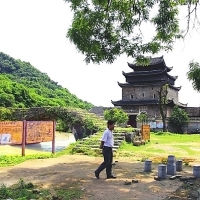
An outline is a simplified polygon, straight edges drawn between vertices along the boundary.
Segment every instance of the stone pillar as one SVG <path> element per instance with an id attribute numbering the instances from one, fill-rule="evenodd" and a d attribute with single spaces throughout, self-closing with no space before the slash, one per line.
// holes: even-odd
<path id="1" fill-rule="evenodd" d="M 177 160 L 176 163 L 176 171 L 178 171 L 178 172 L 182 171 L 182 162 L 183 164 L 182 160 Z"/>
<path id="2" fill-rule="evenodd" d="M 150 160 L 145 160 L 144 172 L 151 172 L 151 167 L 152 161 Z"/>
<path id="3" fill-rule="evenodd" d="M 171 155 L 168 156 L 167 171 L 167 175 L 175 175 L 176 173 L 176 161 L 175 156 Z"/>
<path id="4" fill-rule="evenodd" d="M 200 178 L 200 165 L 194 165 L 193 168 L 193 176 L 196 178 Z"/>
<path id="5" fill-rule="evenodd" d="M 166 179 L 166 165 L 162 164 L 161 164 L 159 165 L 158 166 L 158 178 L 162 179 Z"/>

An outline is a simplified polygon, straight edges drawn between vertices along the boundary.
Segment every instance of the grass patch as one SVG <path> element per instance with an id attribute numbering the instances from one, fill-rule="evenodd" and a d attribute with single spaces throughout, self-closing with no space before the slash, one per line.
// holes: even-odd
<path id="1" fill-rule="evenodd" d="M 114 156 L 119 157 L 128 157 L 132 160 L 143 161 L 147 159 L 147 158 L 151 159 L 156 162 L 164 163 L 168 155 L 175 155 L 177 159 L 182 159 L 185 164 L 190 164 L 188 163 L 193 162 L 197 159 L 200 160 L 200 148 L 199 150 L 200 142 L 200 134 L 189 135 L 183 134 L 175 134 L 167 132 L 159 132 L 157 133 L 151 133 L 150 137 L 150 141 L 144 145 L 140 146 L 133 146 L 132 143 L 127 143 L 124 141 L 116 153 L 114 153 Z M 82 155 L 95 156 L 102 156 L 101 150 L 98 148 L 100 144 L 100 139 L 102 135 L 102 132 L 100 132 L 96 135 L 92 136 L 86 140 L 78 141 L 75 143 L 71 144 L 65 149 L 55 154 L 50 154 L 45 153 L 41 154 L 29 155 L 23 157 L 19 155 L 5 156 L 6 155 L 0 156 L 0 167 L 5 166 L 10 166 L 18 164 L 27 160 L 34 159 L 40 159 L 53 158 L 68 154 L 69 155 L 78 154 Z M 88 145 L 97 145 L 97 148 L 93 148 L 92 146 L 86 146 Z M 130 128 L 122 128 L 128 132 Z M 77 146 L 83 144 L 84 146 L 78 148 Z"/>
<path id="2" fill-rule="evenodd" d="M 151 159 L 155 162 L 164 163 L 168 155 L 175 155 L 177 159 L 182 159 L 185 164 L 189 162 L 193 162 L 197 159 L 199 159 L 200 161 L 200 148 L 199 150 L 200 142 L 200 135 L 196 134 L 192 135 L 180 134 L 178 134 L 158 132 L 159 133 L 151 133 L 150 140 L 146 145 L 137 146 L 133 146 L 132 143 L 129 143 L 123 142 L 119 149 L 117 153 L 117 157 L 126 157 L 128 156 L 134 160 L 144 160 L 147 158 Z"/>
<path id="3" fill-rule="evenodd" d="M 18 183 L 10 187 L 8 187 L 2 183 L 0 186 L 0 199 L 5 199 L 24 200 L 34 199 L 43 200 L 50 200 L 55 199 L 64 200 L 68 200 L 80 198 L 83 193 L 76 185 L 74 187 L 62 188 L 58 188 L 46 189 L 38 188 L 31 183 L 25 183 L 23 179 L 20 179 Z"/>
<path id="4" fill-rule="evenodd" d="M 36 154 L 34 155 L 21 156 L 19 155 L 8 155 L 8 156 L 6 155 L 0 156 L 0 167 L 7 166 L 12 166 L 23 162 L 27 160 L 34 159 L 43 159 L 56 157 L 56 155 L 50 154 Z"/>
<path id="5" fill-rule="evenodd" d="M 125 128 L 119 127 L 115 127 L 114 132 L 118 133 L 127 132 L 131 132 L 135 129 L 131 127 Z"/>

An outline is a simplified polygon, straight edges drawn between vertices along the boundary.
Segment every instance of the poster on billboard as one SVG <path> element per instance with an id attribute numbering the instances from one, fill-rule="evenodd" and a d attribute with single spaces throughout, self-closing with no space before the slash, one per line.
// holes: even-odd
<path id="1" fill-rule="evenodd" d="M 21 121 L 1 121 L 0 124 L 0 142 L 2 144 L 22 144 L 22 140 L 23 126 L 23 122 Z"/>
<path id="2" fill-rule="evenodd" d="M 26 124 L 26 142 L 27 144 L 36 143 L 52 141 L 53 139 L 54 126 L 54 122 L 52 121 L 27 121 Z"/>
<path id="3" fill-rule="evenodd" d="M 150 141 L 150 125 L 142 125 L 142 139 L 146 141 Z"/>

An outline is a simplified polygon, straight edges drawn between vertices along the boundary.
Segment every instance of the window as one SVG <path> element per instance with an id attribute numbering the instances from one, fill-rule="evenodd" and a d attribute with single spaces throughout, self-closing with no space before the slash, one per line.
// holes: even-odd
<path id="1" fill-rule="evenodd" d="M 153 91 L 153 86 L 152 89 Z"/>
<path id="2" fill-rule="evenodd" d="M 142 112 L 147 112 L 147 106 L 140 106 L 139 109 L 139 113 Z"/>
<path id="3" fill-rule="evenodd" d="M 145 95 L 146 94 L 142 93 L 142 96 L 145 97 Z"/>
<path id="4" fill-rule="evenodd" d="M 133 95 L 130 95 L 130 98 L 133 99 Z"/>
<path id="5" fill-rule="evenodd" d="M 147 106 L 141 106 L 140 105 L 139 110 L 147 110 Z"/>
<path id="6" fill-rule="evenodd" d="M 156 95 L 154 93 L 153 96 L 154 100 L 156 97 Z"/>

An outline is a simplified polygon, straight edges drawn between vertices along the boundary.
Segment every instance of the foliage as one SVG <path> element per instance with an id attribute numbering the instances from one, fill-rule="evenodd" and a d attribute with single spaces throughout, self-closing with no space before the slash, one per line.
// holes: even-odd
<path id="1" fill-rule="evenodd" d="M 192 81 L 193 88 L 197 91 L 200 92 L 200 64 L 196 62 L 193 62 L 193 61 L 189 63 L 189 71 L 187 73 L 188 78 L 191 82 Z"/>
<path id="2" fill-rule="evenodd" d="M 0 108 L 0 120 L 5 120 L 12 119 L 12 117 L 13 111 L 10 109 L 4 108 Z"/>
<path id="3" fill-rule="evenodd" d="M 0 108 L 0 120 L 50 120 L 54 120 L 58 121 L 58 129 L 56 130 L 63 131 L 71 130 L 73 125 L 78 125 L 82 126 L 85 130 L 85 134 L 88 135 L 96 132 L 106 126 L 106 122 L 96 115 L 87 111 L 87 110 L 79 108 L 63 107 L 44 107 L 40 108 L 25 108 L 21 109 L 17 108 Z"/>
<path id="4" fill-rule="evenodd" d="M 188 122 L 189 118 L 186 112 L 182 109 L 177 106 L 176 105 L 173 109 L 173 111 L 169 119 L 170 124 L 175 128 L 177 132 L 181 133 L 182 131 L 182 126 Z"/>
<path id="5" fill-rule="evenodd" d="M 57 199 L 68 200 L 76 198 L 80 198 L 83 192 L 79 189 L 76 187 L 68 187 L 64 189 L 60 188 L 44 189 L 39 189 L 30 182 L 31 183 L 27 183 L 22 179 L 24 178 L 20 178 L 18 183 L 10 187 L 8 187 L 4 184 L 2 183 L 0 186 L 0 199 L 11 199 L 20 200 L 35 199 L 39 199 L 48 200 Z M 40 191 L 38 192 L 33 192 L 33 187 L 35 191 Z"/>
<path id="6" fill-rule="evenodd" d="M 76 96 L 72 94 L 65 88 L 61 87 L 58 83 L 51 80 L 47 74 L 41 72 L 35 68 L 29 63 L 20 61 L 15 59 L 5 54 L 0 52 L 0 107 L 10 107 L 19 108 L 51 106 L 56 106 L 73 107 L 85 109 L 89 110 L 93 106 L 92 104 L 77 98 Z"/>
<path id="7" fill-rule="evenodd" d="M 136 121 L 137 121 L 143 124 L 147 122 L 148 118 L 148 117 L 147 113 L 143 111 L 144 112 L 140 112 L 137 116 Z"/>
<path id="8" fill-rule="evenodd" d="M 0 167 L 7 166 L 12 166 L 23 162 L 27 160 L 34 159 L 39 159 L 52 158 L 56 156 L 57 155 L 49 154 L 37 154 L 33 155 L 22 156 L 18 155 L 1 155 L 0 158 Z"/>
<path id="9" fill-rule="evenodd" d="M 118 133 L 131 132 L 135 129 L 132 127 L 125 128 L 119 127 L 115 127 L 114 130 L 114 132 Z"/>
<path id="10" fill-rule="evenodd" d="M 104 116 L 105 120 L 112 120 L 116 122 L 118 124 L 122 124 L 126 122 L 127 122 L 128 118 L 127 112 L 126 114 L 122 109 L 115 108 L 111 108 L 113 109 L 108 109 L 104 111 Z"/>
<path id="11" fill-rule="evenodd" d="M 72 24 L 68 31 L 67 36 L 80 52 L 85 55 L 85 60 L 87 63 L 91 62 L 98 63 L 103 62 L 112 63 L 119 56 L 123 54 L 136 58 L 137 62 L 147 65 L 150 59 L 144 57 L 145 54 L 155 54 L 163 50 L 168 51 L 172 50 L 174 43 L 177 39 L 182 38 L 183 34 L 179 27 L 180 22 L 178 17 L 179 9 L 184 8 L 188 12 L 187 19 L 187 28 L 186 33 L 188 32 L 191 19 L 194 18 L 194 24 L 198 24 L 197 15 L 198 5 L 199 0 L 188 1 L 182 0 L 178 1 L 166 0 L 161 0 L 157 1 L 153 0 L 143 0 L 139 1 L 131 0 L 125 0 L 121 1 L 117 0 L 96 0 L 92 1 L 76 0 L 64 0 L 70 3 L 71 8 L 74 13 Z M 154 27 L 154 33 L 149 41 L 145 41 L 141 31 L 141 27 L 151 23 Z"/>

